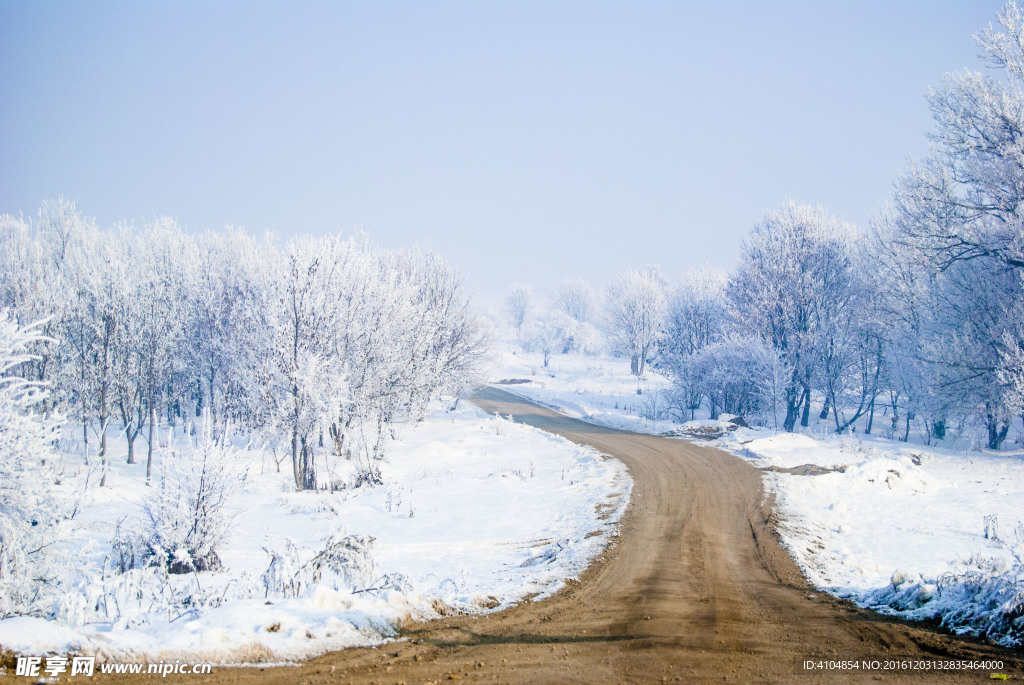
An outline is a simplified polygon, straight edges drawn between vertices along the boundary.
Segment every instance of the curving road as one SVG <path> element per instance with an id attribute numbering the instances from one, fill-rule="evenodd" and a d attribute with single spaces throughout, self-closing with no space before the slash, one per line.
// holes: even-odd
<path id="1" fill-rule="evenodd" d="M 295 668 L 216 669 L 212 681 L 228 683 L 411 683 L 464 681 L 516 683 L 741 682 L 861 682 L 872 680 L 907 682 L 989 682 L 989 671 L 925 672 L 805 672 L 798 666 L 804 659 L 876 660 L 1001 660 L 1014 681 L 1024 678 L 1024 654 L 942 634 L 926 627 L 887 619 L 811 589 L 775 536 L 771 503 L 764 496 L 759 472 L 735 456 L 685 441 L 605 429 L 560 415 L 496 388 L 484 388 L 472 399 L 478 406 L 593 447 L 626 463 L 634 480 L 633 499 L 621 523 L 619 541 L 577 581 L 549 600 L 527 603 L 487 616 L 458 616 L 406 627 L 404 642 L 328 654 Z M 187 682 L 208 680 L 194 675 Z"/>

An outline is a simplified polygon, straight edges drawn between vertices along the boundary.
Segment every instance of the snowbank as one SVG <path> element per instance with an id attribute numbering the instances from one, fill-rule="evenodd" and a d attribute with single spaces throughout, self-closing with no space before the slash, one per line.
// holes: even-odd
<path id="1" fill-rule="evenodd" d="M 850 458 L 835 447 L 823 444 L 805 435 L 797 433 L 781 433 L 766 437 L 753 439 L 743 444 L 741 449 L 754 458 L 759 466 L 773 466 L 781 468 L 793 468 L 807 464 L 829 468 L 846 466 Z"/>
<path id="2" fill-rule="evenodd" d="M 984 635 L 1006 645 L 1020 644 L 1024 629 L 1020 616 L 1024 605 L 1024 542 L 1018 527 L 1024 519 L 1024 459 L 1019 455 L 988 453 L 953 453 L 867 440 L 859 445 L 808 447 L 806 462 L 815 463 L 815 454 L 823 454 L 820 465 L 829 466 L 846 461 L 845 470 L 810 476 L 781 473 L 766 474 L 766 479 L 776 494 L 782 538 L 811 583 L 878 611 L 911 619 L 936 619 L 955 632 Z"/>

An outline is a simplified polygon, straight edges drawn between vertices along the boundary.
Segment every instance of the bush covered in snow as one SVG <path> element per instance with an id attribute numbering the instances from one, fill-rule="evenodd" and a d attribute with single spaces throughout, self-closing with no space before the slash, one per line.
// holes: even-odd
<path id="1" fill-rule="evenodd" d="M 890 585 L 870 593 L 859 601 L 885 613 L 896 613 L 907 618 L 935 620 L 954 633 L 984 637 L 1004 646 L 1017 647 L 1024 645 L 1024 524 L 1018 524 L 1009 542 L 996 537 L 990 538 L 996 546 L 1008 554 L 1000 556 L 977 553 L 958 564 L 954 571 L 929 579 L 900 571 L 893 574 Z"/>
<path id="2" fill-rule="evenodd" d="M 139 535 L 141 562 L 166 568 L 168 572 L 177 574 L 220 569 L 221 565 L 216 548 L 225 542 L 233 522 L 232 496 L 245 481 L 245 472 L 240 469 L 233 451 L 224 438 L 216 439 L 213 434 L 211 423 L 208 418 L 202 424 L 202 429 L 189 450 L 181 453 L 171 450 L 162 455 L 160 484 L 143 503 L 145 518 Z"/>
<path id="3" fill-rule="evenodd" d="M 336 534 L 325 539 L 324 546 L 303 563 L 301 559 L 302 553 L 289 539 L 284 550 L 264 550 L 271 556 L 268 567 L 261 577 L 265 597 L 299 597 L 320 586 L 359 592 L 382 589 L 398 585 L 399 578 L 376 578 L 373 551 L 375 540 L 372 536 Z"/>

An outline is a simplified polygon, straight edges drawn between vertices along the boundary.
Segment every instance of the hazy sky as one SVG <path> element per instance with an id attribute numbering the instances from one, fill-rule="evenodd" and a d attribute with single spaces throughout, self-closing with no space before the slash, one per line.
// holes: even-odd
<path id="1" fill-rule="evenodd" d="M 950 71 L 981 68 L 972 35 L 994 20 L 1001 1 L 636 2 L 61 2 L 0 0 L 0 213 L 35 214 L 42 200 L 64 194 L 102 224 L 169 214 L 194 231 L 234 224 L 283 235 L 363 230 L 384 246 L 426 245 L 448 255 L 483 301 L 497 301 L 514 281 L 530 282 L 541 295 L 567 276 L 581 276 L 600 286 L 625 267 L 659 265 L 672 281 L 687 267 L 707 262 L 731 268 L 741 239 L 762 212 L 789 199 L 822 204 L 838 216 L 863 226 L 890 194 L 891 183 L 908 159 L 925 154 L 930 120 L 923 92 Z"/>

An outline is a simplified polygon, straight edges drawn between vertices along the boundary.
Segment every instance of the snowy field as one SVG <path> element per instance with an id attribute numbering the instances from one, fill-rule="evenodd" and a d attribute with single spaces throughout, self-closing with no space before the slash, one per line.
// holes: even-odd
<path id="1" fill-rule="evenodd" d="M 657 418 L 655 391 L 668 387 L 668 381 L 649 369 L 643 381 L 629 375 L 629 360 L 603 356 L 557 355 L 544 368 L 539 354 L 524 352 L 506 337 L 490 378 L 492 382 L 522 380 L 501 387 L 580 418 L 607 426 L 659 434 L 673 433 L 734 452 L 764 471 L 765 486 L 775 493 L 783 541 L 812 584 L 878 611 L 907 618 L 940 620 L 953 631 L 984 635 L 1007 645 L 1020 644 L 1024 630 L 1024 451 L 1020 447 L 1020 423 L 1001 453 L 973 447 L 965 436 L 956 447 L 927 446 L 860 434 L 839 436 L 824 422 L 813 421 L 806 433 L 788 434 L 761 427 L 740 427 L 725 421 L 700 420 L 683 424 Z"/>
<path id="2" fill-rule="evenodd" d="M 421 425 L 402 427 L 382 467 L 384 485 L 331 492 L 296 492 L 288 459 L 279 473 L 268 451 L 239 449 L 236 460 L 243 479 L 232 500 L 234 523 L 227 543 L 218 551 L 224 570 L 161 577 L 157 569 L 138 569 L 122 575 L 111 572 L 111 551 L 118 523 L 127 528 L 143 516 L 145 463 L 127 466 L 122 454 L 114 454 L 106 488 L 88 487 L 72 540 L 73 573 L 81 573 L 82 596 L 60 607 L 61 624 L 23 616 L 0 621 L 0 645 L 27 654 L 78 652 L 114 660 L 187 658 L 218 663 L 276 662 L 302 659 L 331 649 L 378 643 L 394 635 L 403 622 L 454 612 L 483 612 L 552 593 L 583 570 L 592 558 L 609 544 L 630 496 L 631 480 L 622 464 L 537 430 L 488 415 L 464 403 L 456 413 L 436 412 Z M 281 578 L 291 578 L 331 538 L 346 534 L 373 536 L 372 557 L 347 584 L 324 581 L 281 594 Z M 85 469 L 69 461 L 61 486 L 71 498 L 81 492 Z M 274 568 L 271 551 L 280 558 Z"/>

